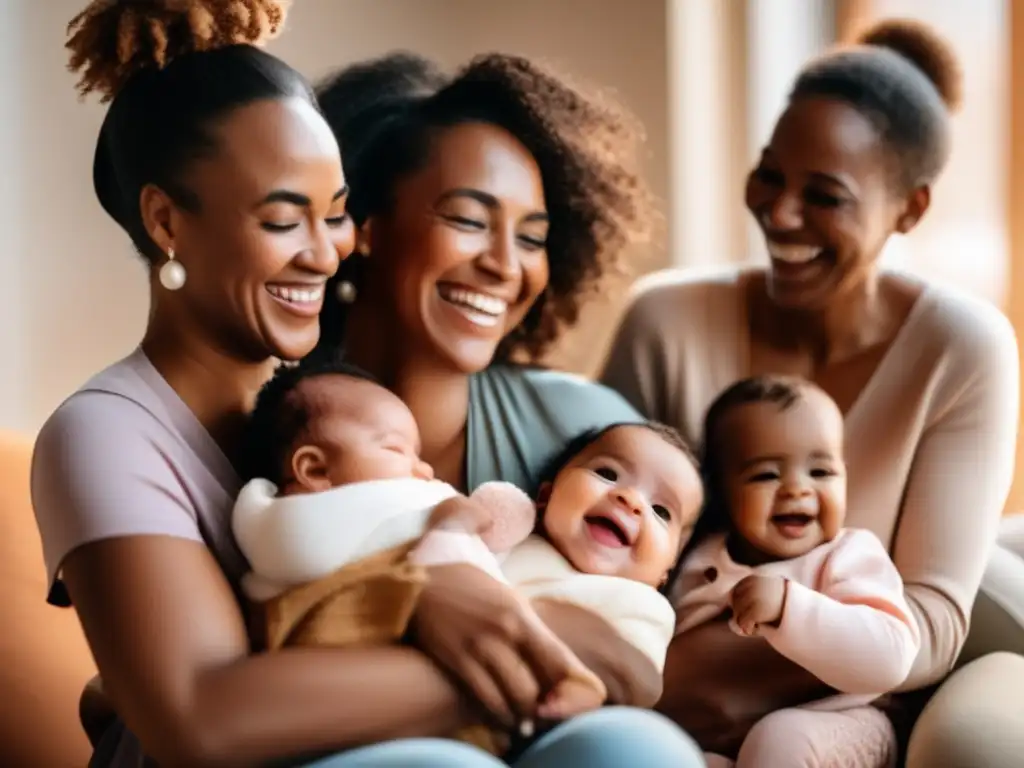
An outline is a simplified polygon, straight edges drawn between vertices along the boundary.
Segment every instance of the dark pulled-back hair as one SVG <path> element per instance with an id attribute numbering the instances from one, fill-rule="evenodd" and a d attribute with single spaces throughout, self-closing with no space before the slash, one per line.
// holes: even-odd
<path id="1" fill-rule="evenodd" d="M 777 375 L 761 375 L 740 380 L 725 389 L 713 402 L 705 415 L 700 453 L 700 464 L 705 493 L 704 508 L 691 541 L 694 546 L 708 534 L 727 531 L 731 525 L 725 488 L 723 484 L 724 467 L 723 454 L 727 447 L 722 432 L 722 425 L 728 414 L 738 407 L 746 404 L 765 403 L 777 405 L 780 411 L 786 411 L 799 401 L 810 384 L 800 378 Z"/>
<path id="2" fill-rule="evenodd" d="M 146 3 L 129 0 L 96 0 L 68 24 L 69 69 L 80 74 L 78 89 L 82 96 L 95 92 L 111 103 L 100 132 L 93 164 L 94 187 L 102 207 L 128 233 L 140 254 L 151 263 L 163 257 L 144 228 L 139 205 L 141 189 L 150 184 L 156 185 L 184 209 L 196 210 L 200 201 L 182 180 L 190 162 L 217 149 L 212 126 L 234 109 L 265 99 L 300 98 L 316 106 L 311 87 L 295 69 L 255 46 L 279 33 L 286 17 L 287 0 L 152 0 Z"/>
<path id="3" fill-rule="evenodd" d="M 281 473 L 289 451 L 308 424 L 312 415 L 307 401 L 296 394 L 302 383 L 319 377 L 337 375 L 380 384 L 371 374 L 345 360 L 342 354 L 338 353 L 309 355 L 297 364 L 280 364 L 271 379 L 261 388 L 247 423 L 243 445 L 242 475 L 245 480 L 260 477 L 280 485 Z"/>
<path id="4" fill-rule="evenodd" d="M 643 129 L 629 113 L 599 94 L 588 94 L 523 57 L 499 54 L 481 55 L 450 77 L 425 59 L 408 53 L 397 53 L 349 67 L 325 80 L 317 89 L 322 110 L 338 138 L 351 191 L 348 208 L 357 224 L 391 208 L 397 182 L 427 163 L 436 131 L 465 122 L 484 122 L 506 129 L 527 148 L 539 165 L 550 223 L 547 247 L 551 276 L 546 290 L 520 325 L 500 346 L 495 359 L 537 361 L 564 328 L 576 322 L 584 295 L 596 290 L 603 275 L 618 268 L 624 246 L 650 236 L 655 207 L 638 168 Z M 339 346 L 344 338 L 345 308 L 330 289 L 321 318 L 321 346 Z M 340 280 L 358 281 L 359 258 L 346 260 L 331 286 Z"/>
<path id="5" fill-rule="evenodd" d="M 848 104 L 872 121 L 894 158 L 895 181 L 907 190 L 933 182 L 944 168 L 950 153 L 950 115 L 961 105 L 962 73 L 956 56 L 948 44 L 929 27 L 917 21 L 887 20 L 870 27 L 856 38 L 856 44 L 830 52 L 807 65 L 797 79 L 790 95 L 790 102 L 805 97 L 833 98 Z"/>

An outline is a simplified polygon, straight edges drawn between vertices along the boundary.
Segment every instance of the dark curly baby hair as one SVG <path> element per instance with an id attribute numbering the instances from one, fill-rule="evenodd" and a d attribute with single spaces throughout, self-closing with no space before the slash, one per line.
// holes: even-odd
<path id="1" fill-rule="evenodd" d="M 893 155 L 895 180 L 905 191 L 933 182 L 944 168 L 950 153 L 950 116 L 961 105 L 962 73 L 956 56 L 948 44 L 929 27 L 919 22 L 903 20 L 887 20 L 870 27 L 857 37 L 853 46 L 843 47 L 824 55 L 807 66 L 798 77 L 790 95 L 791 102 L 804 97 L 832 98 L 849 104 L 872 122 Z"/>
<path id="2" fill-rule="evenodd" d="M 148 0 L 96 0 L 68 24 L 69 70 L 80 74 L 78 89 L 82 96 L 95 92 L 111 103 L 99 135 L 93 166 L 94 187 L 102 207 L 126 230 L 140 254 L 151 263 L 163 257 L 145 230 L 139 207 L 140 191 L 150 183 L 160 188 L 184 209 L 196 210 L 201 202 L 182 180 L 190 161 L 217 150 L 211 125 L 231 111 L 255 101 L 298 97 L 315 106 L 315 98 L 307 81 L 287 64 L 255 47 L 278 33 L 284 23 L 288 3 L 283 0 Z"/>
<path id="3" fill-rule="evenodd" d="M 272 377 L 261 389 L 247 424 L 244 442 L 242 474 L 244 479 L 263 478 L 280 485 L 282 479 L 280 475 L 289 451 L 309 422 L 312 415 L 309 404 L 296 392 L 302 383 L 323 376 L 336 375 L 379 383 L 371 374 L 347 362 L 340 353 L 309 355 L 296 365 L 284 364 L 279 366 Z"/>
<path id="4" fill-rule="evenodd" d="M 447 76 L 428 61 L 412 54 L 397 53 L 345 69 L 317 87 L 321 106 L 338 139 L 352 192 L 347 206 L 357 224 L 389 210 L 397 182 L 426 164 L 436 132 L 461 123 L 482 122 L 502 127 L 521 141 L 539 165 L 550 222 L 547 250 L 550 267 L 549 286 L 519 327 L 502 343 L 495 360 L 538 361 L 563 328 L 574 324 L 585 296 L 597 290 L 602 276 L 619 269 L 624 245 L 649 238 L 656 208 L 638 167 L 643 134 L 640 123 L 618 105 L 598 94 L 589 94 L 523 57 L 495 54 L 477 57 L 453 76 Z M 321 347 L 339 346 L 343 341 L 345 308 L 330 289 L 321 318 Z M 331 286 L 341 279 L 358 283 L 358 259 L 346 260 Z"/>

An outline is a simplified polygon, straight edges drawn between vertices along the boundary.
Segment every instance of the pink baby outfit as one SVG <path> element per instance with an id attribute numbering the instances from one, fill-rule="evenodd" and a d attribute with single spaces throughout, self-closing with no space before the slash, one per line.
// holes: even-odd
<path id="1" fill-rule="evenodd" d="M 757 631 L 780 653 L 837 690 L 837 695 L 767 715 L 753 728 L 740 749 L 736 763 L 737 768 L 783 768 L 841 766 L 845 768 L 884 768 L 895 763 L 895 733 L 886 717 L 868 704 L 906 680 L 920 647 L 920 633 L 904 597 L 902 579 L 879 539 L 870 531 L 846 528 L 833 540 L 800 557 L 752 567 L 735 563 L 728 553 L 725 535 L 713 537 L 687 557 L 672 593 L 677 612 L 677 635 L 716 618 L 729 609 L 732 589 L 747 575 L 781 576 L 788 581 L 784 611 L 777 627 L 762 625 Z M 709 754 L 709 766 L 731 765 L 730 761 Z M 739 634 L 737 624 L 730 619 L 730 627 Z"/>

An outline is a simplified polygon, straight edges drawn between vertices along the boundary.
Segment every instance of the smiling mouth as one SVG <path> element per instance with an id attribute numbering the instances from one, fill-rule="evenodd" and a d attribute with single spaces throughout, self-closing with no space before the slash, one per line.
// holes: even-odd
<path id="1" fill-rule="evenodd" d="M 269 284 L 265 286 L 268 293 L 280 304 L 295 313 L 305 317 L 318 315 L 321 308 L 324 295 L 324 284 L 306 285 Z"/>
<path id="2" fill-rule="evenodd" d="M 438 284 L 438 294 L 442 300 L 457 310 L 473 324 L 482 327 L 488 328 L 497 326 L 508 310 L 508 302 L 497 297 L 460 286 L 447 283 Z"/>
<path id="3" fill-rule="evenodd" d="M 816 516 L 806 513 L 787 513 L 772 515 L 771 522 L 782 534 L 788 538 L 797 538 L 802 535 L 809 526 L 816 520 Z"/>
<path id="4" fill-rule="evenodd" d="M 600 515 L 591 515 L 584 518 L 584 522 L 591 537 L 598 543 L 604 546 L 614 548 L 621 548 L 630 547 L 632 543 L 628 534 L 614 519 Z"/>
<path id="5" fill-rule="evenodd" d="M 767 245 L 768 251 L 772 261 L 786 265 L 799 266 L 810 264 L 825 253 L 825 249 L 817 246 L 801 245 L 786 245 L 768 240 Z"/>

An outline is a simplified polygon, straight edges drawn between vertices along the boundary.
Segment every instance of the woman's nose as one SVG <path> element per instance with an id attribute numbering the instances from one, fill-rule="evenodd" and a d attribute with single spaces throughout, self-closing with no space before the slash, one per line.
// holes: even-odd
<path id="1" fill-rule="evenodd" d="M 521 271 L 521 264 L 517 251 L 514 233 L 501 231 L 496 231 L 490 241 L 489 246 L 479 259 L 479 265 L 486 271 L 504 282 L 520 279 Z"/>
<path id="2" fill-rule="evenodd" d="M 761 222 L 766 229 L 777 231 L 792 231 L 803 228 L 802 203 L 799 196 L 785 191 L 777 196 L 762 209 Z"/>

